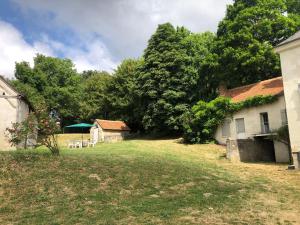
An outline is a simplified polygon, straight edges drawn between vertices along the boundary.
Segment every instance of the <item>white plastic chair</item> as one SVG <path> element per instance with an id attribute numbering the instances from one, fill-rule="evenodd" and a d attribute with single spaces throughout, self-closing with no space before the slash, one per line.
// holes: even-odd
<path id="1" fill-rule="evenodd" d="M 82 148 L 82 141 L 80 140 L 76 140 L 75 143 L 75 148 Z"/>
<path id="2" fill-rule="evenodd" d="M 68 142 L 68 148 L 75 148 L 75 142 L 72 140 Z"/>
<path id="3" fill-rule="evenodd" d="M 94 147 L 96 143 L 95 144 L 94 140 L 90 140 L 89 142 L 88 140 L 88 146 L 90 147 Z"/>

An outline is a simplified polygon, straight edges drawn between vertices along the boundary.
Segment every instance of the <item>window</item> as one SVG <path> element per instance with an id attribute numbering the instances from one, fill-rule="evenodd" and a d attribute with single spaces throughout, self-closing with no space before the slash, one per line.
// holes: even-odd
<path id="1" fill-rule="evenodd" d="M 261 132 L 265 134 L 266 133 L 270 133 L 269 121 L 268 117 L 268 113 L 264 112 L 266 113 L 260 113 L 261 127 Z"/>
<path id="2" fill-rule="evenodd" d="M 230 137 L 231 133 L 230 135 L 230 125 L 231 121 L 230 119 L 226 119 L 223 124 L 222 129 L 222 136 L 225 137 Z"/>
<path id="3" fill-rule="evenodd" d="M 287 116 L 286 109 L 282 109 L 284 110 L 281 110 L 281 118 L 282 124 L 283 126 L 288 124 Z"/>
<path id="4" fill-rule="evenodd" d="M 244 133 L 245 133 L 245 127 L 244 118 L 240 118 L 235 120 L 236 122 L 236 126 L 237 134 Z"/>

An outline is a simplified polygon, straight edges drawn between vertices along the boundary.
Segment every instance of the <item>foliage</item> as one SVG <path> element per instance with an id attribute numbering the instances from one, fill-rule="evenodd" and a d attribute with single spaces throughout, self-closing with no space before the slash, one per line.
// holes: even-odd
<path id="1" fill-rule="evenodd" d="M 229 87 L 234 87 L 259 81 L 271 78 L 280 74 L 280 69 L 279 56 L 273 51 L 273 47 L 296 32 L 298 27 L 297 22 L 291 17 L 285 16 L 287 8 L 284 0 L 235 0 L 233 5 L 229 5 L 227 9 L 226 17 L 220 22 L 217 34 L 217 40 L 214 51 L 219 57 L 218 61 L 219 65 L 215 71 L 218 75 L 220 80 L 226 81 Z"/>
<path id="2" fill-rule="evenodd" d="M 17 147 L 21 147 L 27 148 L 27 140 L 30 138 L 36 138 L 36 146 L 42 145 L 47 147 L 53 155 L 59 155 L 59 148 L 57 140 L 57 135 L 60 130 L 59 124 L 55 119 L 50 116 L 48 112 L 43 105 L 40 105 L 34 112 L 30 113 L 28 117 L 24 121 L 20 122 L 13 123 L 11 128 L 7 128 L 9 135 L 9 140 L 12 145 Z M 23 144 L 22 146 L 19 144 Z"/>
<path id="3" fill-rule="evenodd" d="M 300 1 L 298 0 L 286 0 L 287 7 L 288 17 L 295 21 L 297 25 L 297 30 L 300 30 Z"/>
<path id="4" fill-rule="evenodd" d="M 13 82 L 17 88 L 19 87 L 25 92 L 24 94 L 28 96 L 30 102 L 36 105 L 36 99 L 33 99 L 33 92 L 38 93 L 39 99 L 42 98 L 46 103 L 47 111 L 52 111 L 57 113 L 61 119 L 63 125 L 74 118 L 79 115 L 79 100 L 81 92 L 79 84 L 81 79 L 74 68 L 74 64 L 69 60 L 43 56 L 38 54 L 34 59 L 34 68 L 30 67 L 29 63 L 25 62 L 16 63 L 16 67 L 15 74 L 16 80 Z"/>
<path id="5" fill-rule="evenodd" d="M 235 105 L 235 111 L 239 111 L 243 109 L 248 108 L 255 107 L 267 104 L 270 104 L 278 100 L 278 96 L 271 95 L 267 95 L 265 96 L 255 96 L 247 99 L 241 102 L 236 103 L 232 103 Z"/>
<path id="6" fill-rule="evenodd" d="M 194 79 L 196 80 L 195 90 L 192 90 L 188 93 L 191 97 L 190 101 L 194 104 L 200 99 L 203 100 L 208 101 L 216 97 L 216 90 L 219 84 L 219 82 L 216 78 L 213 73 L 216 66 L 217 66 L 216 62 L 217 60 L 216 55 L 211 52 L 214 46 L 216 37 L 214 33 L 208 32 L 202 33 L 192 33 L 188 36 L 182 40 L 181 44 L 187 55 L 189 59 L 189 65 L 192 69 L 196 71 L 197 75 Z"/>
<path id="7" fill-rule="evenodd" d="M 288 125 L 285 125 L 283 126 L 276 131 L 276 136 L 277 140 L 281 142 L 286 144 L 286 145 L 290 146 L 290 141 L 289 132 Z"/>
<path id="8" fill-rule="evenodd" d="M 102 118 L 107 119 L 109 112 L 107 97 L 107 89 L 108 85 L 112 82 L 113 78 L 108 72 L 87 71 L 83 73 L 82 93 L 80 104 L 80 112 L 81 118 L 88 121 L 93 120 L 98 118 Z"/>
<path id="9" fill-rule="evenodd" d="M 140 69 L 138 80 L 142 106 L 145 111 L 142 122 L 145 129 L 151 132 L 156 131 L 156 132 L 179 133 L 182 131 L 182 114 L 188 110 L 190 106 L 199 99 L 202 88 L 199 86 L 201 63 L 209 52 L 210 43 L 213 39 L 213 35 L 205 34 L 201 36 L 193 35 L 186 29 L 182 27 L 174 28 L 171 24 L 167 23 L 158 26 L 156 31 L 149 40 L 148 45 L 144 53 L 144 63 Z"/>
<path id="10" fill-rule="evenodd" d="M 209 142 L 213 140 L 213 135 L 219 124 L 221 124 L 227 115 L 235 111 L 235 105 L 231 103 L 231 99 L 223 97 L 219 97 L 207 103 L 201 100 L 194 106 L 193 106 L 191 111 L 185 114 L 184 119 L 184 140 L 189 143 L 205 143 Z"/>
<path id="11" fill-rule="evenodd" d="M 246 101 L 235 103 L 231 101 L 231 99 L 224 97 L 219 97 L 209 102 L 199 101 L 196 105 L 192 107 L 192 110 L 184 115 L 184 140 L 189 143 L 206 143 L 214 140 L 214 136 L 215 132 L 219 125 L 221 125 L 226 117 L 231 115 L 235 112 L 248 108 L 272 103 L 277 100 L 277 96 L 257 96 L 244 100 Z"/>
<path id="12" fill-rule="evenodd" d="M 37 109 L 40 105 L 45 104 L 45 98 L 33 87 L 28 84 L 21 82 L 18 80 L 12 80 L 11 83 L 18 92 L 23 94 L 26 98 L 30 104 L 33 109 Z"/>
<path id="13" fill-rule="evenodd" d="M 35 117 L 32 113 L 30 114 L 29 114 L 27 119 L 21 122 L 17 123 L 12 123 L 11 127 L 7 128 L 6 128 L 8 139 L 12 146 L 16 146 L 18 148 L 22 148 L 27 149 L 28 145 L 28 141 L 30 138 L 30 136 L 33 136 L 35 132 L 36 128 L 36 121 Z"/>
<path id="14" fill-rule="evenodd" d="M 60 128 L 59 123 L 56 119 L 51 117 L 47 112 L 47 110 L 41 108 L 40 110 L 34 112 L 35 115 L 37 120 L 37 129 L 38 133 L 37 138 L 37 143 L 40 145 L 46 146 L 51 152 L 54 155 L 59 155 L 59 148 L 57 140 L 57 135 L 60 131 Z"/>
<path id="15" fill-rule="evenodd" d="M 138 86 L 137 82 L 138 74 L 138 70 L 143 64 L 143 59 L 125 59 L 118 67 L 115 71 L 111 80 L 107 88 L 107 101 L 109 106 L 110 112 L 109 117 L 113 119 L 125 121 L 133 131 L 141 130 L 143 126 L 141 122 L 143 112 L 140 101 L 140 97 L 138 93 Z"/>

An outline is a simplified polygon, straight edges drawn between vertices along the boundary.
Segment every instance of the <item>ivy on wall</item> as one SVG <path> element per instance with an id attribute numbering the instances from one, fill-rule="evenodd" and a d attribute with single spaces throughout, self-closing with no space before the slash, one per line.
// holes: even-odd
<path id="1" fill-rule="evenodd" d="M 184 138 L 185 142 L 190 143 L 206 143 L 214 141 L 214 135 L 218 126 L 222 124 L 225 118 L 231 115 L 236 112 L 244 109 L 273 103 L 279 98 L 277 96 L 266 95 L 268 96 L 257 96 L 249 98 L 244 101 L 236 103 L 232 102 L 230 98 L 223 97 L 219 97 L 209 102 L 205 102 L 200 100 L 197 104 L 192 107 L 191 111 L 190 111 L 183 115 Z"/>

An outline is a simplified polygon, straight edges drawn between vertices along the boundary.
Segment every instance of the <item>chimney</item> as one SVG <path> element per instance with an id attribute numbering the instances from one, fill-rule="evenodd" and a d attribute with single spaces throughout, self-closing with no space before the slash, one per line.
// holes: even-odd
<path id="1" fill-rule="evenodd" d="M 225 97 L 227 94 L 227 86 L 225 82 L 220 82 L 218 89 L 219 96 Z"/>

